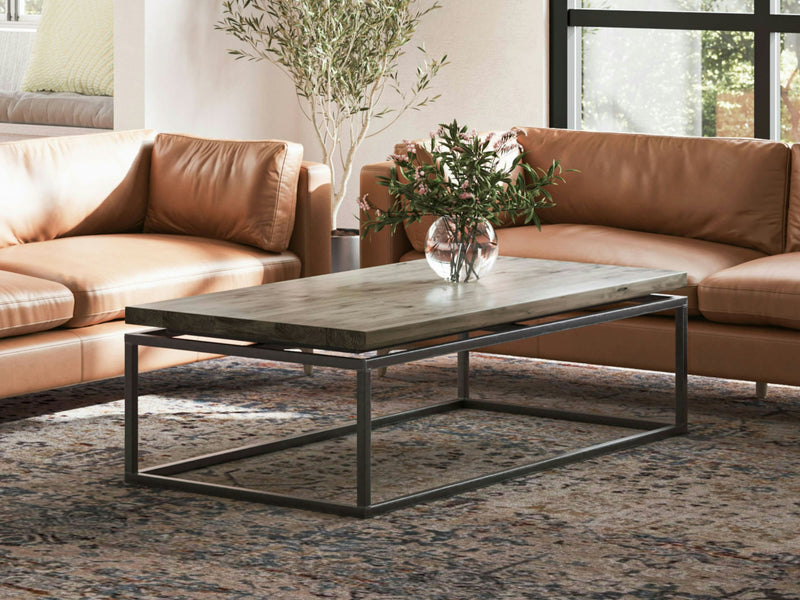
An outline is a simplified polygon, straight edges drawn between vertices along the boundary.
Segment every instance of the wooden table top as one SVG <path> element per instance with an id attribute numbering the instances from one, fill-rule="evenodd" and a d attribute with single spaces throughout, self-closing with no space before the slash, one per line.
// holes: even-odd
<path id="1" fill-rule="evenodd" d="M 354 352 L 362 352 L 496 325 L 585 308 L 679 288 L 686 285 L 686 273 L 606 265 L 508 257 L 499 257 L 493 270 L 477 282 L 454 284 L 439 279 L 424 260 L 420 260 L 268 284 L 159 302 L 126 308 L 126 322 L 168 329 L 180 333 L 257 342 L 289 344 Z"/>

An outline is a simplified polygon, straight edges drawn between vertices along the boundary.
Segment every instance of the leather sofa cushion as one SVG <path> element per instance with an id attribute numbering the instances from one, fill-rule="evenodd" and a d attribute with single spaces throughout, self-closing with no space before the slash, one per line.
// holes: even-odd
<path id="1" fill-rule="evenodd" d="M 796 252 L 800 251 L 800 144 L 795 143 L 791 147 L 791 165 L 789 205 L 788 210 L 787 229 L 786 252 Z"/>
<path id="2" fill-rule="evenodd" d="M 72 291 L 75 299 L 74 313 L 66 326 L 77 327 L 123 318 L 126 306 L 295 278 L 300 274 L 300 260 L 291 253 L 265 253 L 249 247 L 212 239 L 160 234 L 119 234 L 114 235 L 67 238 L 0 249 L 0 268 L 58 282 Z"/>
<path id="3" fill-rule="evenodd" d="M 293 231 L 298 181 L 303 151 L 302 145 L 283 141 L 241 141 L 217 140 L 170 134 L 158 134 L 153 149 L 149 199 L 145 223 L 145 232 L 183 234 L 236 242 L 275 252 L 286 251 Z"/>
<path id="4" fill-rule="evenodd" d="M 59 283 L 7 271 L 0 271 L 0 338 L 9 337 L 51 329 L 65 323 L 72 317 L 74 304 L 73 295 L 69 289 Z"/>
<path id="5" fill-rule="evenodd" d="M 763 257 L 762 252 L 700 240 L 591 225 L 556 224 L 543 226 L 540 232 L 533 226 L 506 228 L 497 230 L 499 248 L 502 255 L 618 265 L 681 271 L 687 272 L 687 286 L 673 292 L 688 296 L 690 313 L 698 314 L 697 284 L 710 275 L 743 262 Z"/>
<path id="6" fill-rule="evenodd" d="M 704 279 L 699 286 L 700 312 L 709 320 L 726 323 L 757 325 L 769 325 L 800 329 L 800 251 L 766 257 L 723 270 Z"/>
<path id="7" fill-rule="evenodd" d="M 770 254 L 782 253 L 784 245 L 790 152 L 784 143 L 747 139 L 688 138 L 633 134 L 603 133 L 529 127 L 518 139 L 527 153 L 526 160 L 535 166 L 546 168 L 556 159 L 560 159 L 563 167 L 581 170 L 565 175 L 566 183 L 549 188 L 557 205 L 540 211 L 543 222 L 590 224 L 700 239 L 754 249 Z"/>
<path id="8" fill-rule="evenodd" d="M 418 222 L 413 223 L 409 222 L 404 223 L 404 228 L 407 236 L 414 250 L 425 253 L 425 243 L 428 229 L 436 221 L 437 217 L 433 215 L 426 215 Z"/>
<path id="9" fill-rule="evenodd" d="M 2 188 L 0 195 L 0 248 L 12 245 L 53 239 L 59 237 L 95 234 L 141 231 L 146 209 L 151 131 L 121 131 L 97 134 L 34 139 L 0 145 L 0 157 Z"/>
<path id="10" fill-rule="evenodd" d="M 82 371 L 81 350 L 81 341 L 70 330 L 56 329 L 17 336 L 0 340 L 0 396 L 7 397 L 52 388 L 80 383 Z"/>

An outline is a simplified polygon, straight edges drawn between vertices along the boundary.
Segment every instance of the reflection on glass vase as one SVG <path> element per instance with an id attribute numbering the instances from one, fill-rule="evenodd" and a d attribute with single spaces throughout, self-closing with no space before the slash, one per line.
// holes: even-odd
<path id="1" fill-rule="evenodd" d="M 449 216 L 438 217 L 428 230 L 425 245 L 425 254 L 428 263 L 435 272 L 444 279 L 451 282 L 465 282 L 474 281 L 490 271 L 496 260 L 498 253 L 498 247 L 494 229 L 488 221 L 483 220 L 475 227 L 464 225 L 459 227 L 455 219 Z"/>

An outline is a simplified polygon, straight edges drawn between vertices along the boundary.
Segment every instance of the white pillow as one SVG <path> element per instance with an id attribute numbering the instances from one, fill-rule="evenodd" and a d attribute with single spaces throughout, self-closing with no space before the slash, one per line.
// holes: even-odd
<path id="1" fill-rule="evenodd" d="M 22 91 L 36 91 L 74 92 L 89 95 L 113 96 L 113 0 L 44 0 L 42 16 L 35 38 L 31 59 L 22 83 Z"/>

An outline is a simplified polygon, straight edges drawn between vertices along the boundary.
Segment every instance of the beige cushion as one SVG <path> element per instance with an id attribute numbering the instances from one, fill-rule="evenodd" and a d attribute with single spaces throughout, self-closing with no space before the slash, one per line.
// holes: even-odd
<path id="1" fill-rule="evenodd" d="M 283 141 L 241 141 L 217 140 L 170 134 L 158 134 L 154 145 L 150 183 L 150 194 L 144 231 L 158 233 L 177 233 L 237 242 L 276 252 L 286 251 L 293 230 L 298 180 L 303 151 L 302 145 Z"/>
<path id="2" fill-rule="evenodd" d="M 699 138 L 528 128 L 519 140 L 527 154 L 525 160 L 538 167 L 546 167 L 559 158 L 564 168 L 579 169 L 580 173 L 565 174 L 566 182 L 550 189 L 557 206 L 540 210 L 543 222 L 589 224 L 693 238 L 750 248 L 769 254 L 783 252 L 789 169 L 789 149 L 784 143 L 749 139 Z"/>
<path id="3" fill-rule="evenodd" d="M 24 91 L 76 92 L 81 94 L 112 96 L 114 91 L 113 48 L 113 0 L 47 0 L 43 5 L 43 13 L 37 31 L 31 58 L 21 86 Z"/>
<path id="4" fill-rule="evenodd" d="M 87 135 L 46 138 L 0 144 L 0 180 L 2 184 L 0 199 L 0 247 L 24 243 L 49 240 L 58 237 L 78 235 L 124 232 L 141 230 L 146 208 L 151 131 L 122 131 Z"/>
<path id="5" fill-rule="evenodd" d="M 72 317 L 74 301 L 73 296 L 69 289 L 59 283 L 6 271 L 0 271 L 0 338 L 15 336 L 54 328 L 66 322 Z"/>
<path id="6" fill-rule="evenodd" d="M 0 268 L 57 282 L 70 289 L 75 297 L 74 315 L 65 325 L 76 327 L 122 318 L 126 306 L 295 278 L 300 274 L 300 260 L 292 253 L 268 254 L 249 247 L 222 241 L 185 236 L 154 234 L 118 234 L 112 235 L 66 238 L 0 249 Z"/>
<path id="7" fill-rule="evenodd" d="M 701 313 L 708 319 L 719 322 L 755 325 L 769 325 L 800 329 L 800 251 L 761 258 L 716 273 L 703 280 L 699 287 L 699 303 Z"/>
<path id="8" fill-rule="evenodd" d="M 688 297 L 690 311 L 696 315 L 698 305 L 697 286 L 704 279 L 712 274 L 732 266 L 765 256 L 758 251 L 700 240 L 591 225 L 544 225 L 541 232 L 533 226 L 504 228 L 497 231 L 499 249 L 501 255 L 608 264 L 682 271 L 687 273 L 687 287 L 674 291 Z"/>

